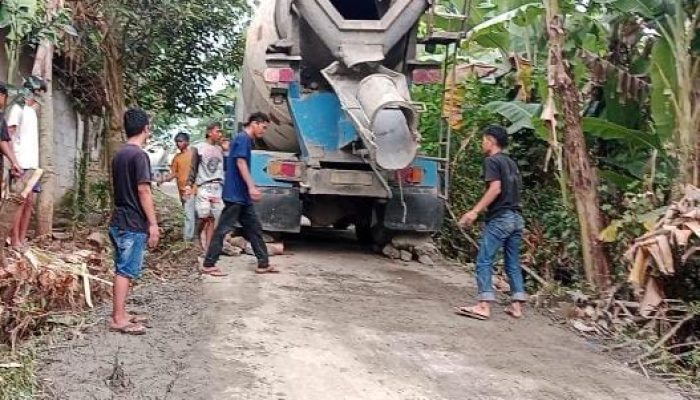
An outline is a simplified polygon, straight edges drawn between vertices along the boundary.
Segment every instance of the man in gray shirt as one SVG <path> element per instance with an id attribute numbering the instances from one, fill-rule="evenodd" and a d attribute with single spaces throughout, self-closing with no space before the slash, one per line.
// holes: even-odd
<path id="1" fill-rule="evenodd" d="M 201 224 L 201 232 L 200 239 L 203 249 L 207 249 L 224 206 L 222 195 L 224 176 L 224 158 L 223 151 L 219 144 L 222 138 L 221 125 L 215 122 L 207 126 L 206 137 L 206 142 L 196 146 L 193 150 L 192 169 L 185 189 L 191 191 L 196 188 L 195 206 L 196 212 Z"/>

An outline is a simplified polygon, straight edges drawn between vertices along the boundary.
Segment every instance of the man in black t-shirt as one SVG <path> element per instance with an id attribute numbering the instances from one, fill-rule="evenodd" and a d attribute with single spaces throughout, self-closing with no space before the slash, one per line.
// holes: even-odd
<path id="1" fill-rule="evenodd" d="M 112 180 L 114 192 L 114 207 L 109 226 L 109 236 L 114 248 L 115 275 L 113 290 L 113 311 L 109 326 L 110 330 L 132 335 L 145 334 L 144 318 L 126 312 L 126 299 L 128 295 L 131 280 L 140 278 L 146 245 L 152 248 L 158 244 L 159 234 L 151 188 L 152 177 L 149 158 L 142 148 L 150 135 L 149 118 L 145 111 L 131 107 L 124 115 L 124 127 L 128 140 L 115 155 L 112 161 Z"/>
<path id="2" fill-rule="evenodd" d="M 466 306 L 456 308 L 458 314 L 473 318 L 484 320 L 490 318 L 491 304 L 496 298 L 492 282 L 493 268 L 497 252 L 500 248 L 504 248 L 505 271 L 509 279 L 512 303 L 504 311 L 516 319 L 523 316 L 522 305 L 528 298 L 525 292 L 520 261 L 520 249 L 524 225 L 520 205 L 521 177 L 516 163 L 501 151 L 508 146 L 508 134 L 502 126 L 491 125 L 483 131 L 482 148 L 486 156 L 483 169 L 484 173 L 483 177 L 487 188 L 486 192 L 478 203 L 460 219 L 459 224 L 464 227 L 473 224 L 481 211 L 486 211 L 486 221 L 482 236 L 476 261 L 476 270 L 478 293 L 478 304 L 470 307 Z"/>

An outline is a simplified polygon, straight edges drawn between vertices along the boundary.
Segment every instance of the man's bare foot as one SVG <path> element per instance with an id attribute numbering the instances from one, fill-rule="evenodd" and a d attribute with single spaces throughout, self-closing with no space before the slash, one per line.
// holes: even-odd
<path id="1" fill-rule="evenodd" d="M 514 318 L 519 319 L 523 317 L 523 315 L 522 306 L 520 302 L 515 301 L 505 308 L 505 313 L 509 315 Z"/>

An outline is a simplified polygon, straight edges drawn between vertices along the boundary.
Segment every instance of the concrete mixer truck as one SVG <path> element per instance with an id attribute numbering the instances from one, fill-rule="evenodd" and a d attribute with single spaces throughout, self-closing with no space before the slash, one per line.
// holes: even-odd
<path id="1" fill-rule="evenodd" d="M 315 226 L 343 228 L 354 225 L 358 238 L 365 242 L 384 242 L 397 232 L 434 232 L 440 228 L 444 210 L 438 161 L 418 154 L 420 140 L 417 107 L 411 100 L 409 89 L 416 48 L 416 34 L 419 20 L 428 6 L 429 0 L 261 0 L 248 31 L 240 89 L 235 112 L 238 127 L 251 112 L 261 111 L 270 115 L 271 125 L 252 156 L 251 171 L 264 196 L 256 206 L 264 229 L 271 232 L 299 232 L 303 215 Z"/>

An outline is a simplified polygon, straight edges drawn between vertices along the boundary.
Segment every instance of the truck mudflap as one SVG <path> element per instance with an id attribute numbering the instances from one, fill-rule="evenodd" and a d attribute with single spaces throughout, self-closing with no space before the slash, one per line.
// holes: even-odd
<path id="1" fill-rule="evenodd" d="M 298 188 L 273 187 L 258 187 L 262 194 L 262 199 L 255 204 L 256 212 L 264 230 L 274 232 L 300 232 L 301 214 L 302 210 Z"/>
<path id="2" fill-rule="evenodd" d="M 444 202 L 438 195 L 437 189 L 433 188 L 404 188 L 403 193 L 403 204 L 401 193 L 396 187 L 393 196 L 386 204 L 384 212 L 384 226 L 389 229 L 399 231 L 430 232 L 437 232 L 441 227 L 444 217 L 445 207 Z"/>

